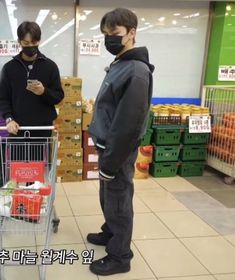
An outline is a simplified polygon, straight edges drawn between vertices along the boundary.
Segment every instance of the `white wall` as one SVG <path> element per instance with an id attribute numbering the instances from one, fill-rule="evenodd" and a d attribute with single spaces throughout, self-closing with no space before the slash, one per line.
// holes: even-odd
<path id="1" fill-rule="evenodd" d="M 112 1 L 106 0 L 80 0 L 80 15 L 83 15 L 89 11 L 85 20 L 80 20 L 80 38 L 85 39 L 97 38 L 100 34 L 100 29 L 90 30 L 90 28 L 99 24 L 102 17 L 107 11 L 117 7 L 123 7 L 132 9 L 137 15 L 139 19 L 139 28 L 150 26 L 148 29 L 137 32 L 137 42 L 136 46 L 147 46 L 150 53 L 150 59 L 156 68 L 154 75 L 154 96 L 161 97 L 178 97 L 195 98 L 199 97 L 201 78 L 203 66 L 203 61 L 209 11 L 209 2 L 196 2 L 153 0 L 116 0 Z M 105 73 L 103 69 L 112 62 L 114 58 L 102 46 L 102 55 L 97 57 L 80 55 L 78 59 L 78 76 L 83 79 L 83 94 L 88 98 L 95 97 Z M 165 16 L 165 20 L 161 22 L 158 19 Z M 171 23 L 176 19 L 176 24 Z M 177 16 L 173 14 L 181 13 Z M 145 21 L 140 20 L 144 17 Z"/>

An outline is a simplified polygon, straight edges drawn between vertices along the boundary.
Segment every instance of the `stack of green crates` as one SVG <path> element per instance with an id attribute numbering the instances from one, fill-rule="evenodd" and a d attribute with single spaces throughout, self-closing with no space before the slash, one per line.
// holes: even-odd
<path id="1" fill-rule="evenodd" d="M 153 136 L 153 140 L 152 138 L 154 149 L 153 162 L 150 166 L 150 174 L 154 177 L 171 177 L 176 176 L 178 168 L 178 160 L 180 152 L 180 147 L 181 131 L 180 126 L 173 126 L 168 125 L 164 126 L 159 126 L 154 129 Z"/>
<path id="2" fill-rule="evenodd" d="M 151 111 L 150 110 L 148 117 L 147 129 L 145 134 L 142 140 L 140 145 L 142 146 L 146 146 L 151 145 L 151 141 L 153 132 L 152 125 L 154 113 Z"/>
<path id="3" fill-rule="evenodd" d="M 205 166 L 205 162 L 207 154 L 207 149 L 206 145 L 208 141 L 209 137 L 209 134 L 205 133 L 189 133 L 189 129 L 186 129 L 183 134 L 182 137 L 182 143 L 183 145 L 180 152 L 180 159 L 181 161 L 180 166 L 178 171 L 179 175 L 183 177 L 194 176 L 202 176 Z"/>

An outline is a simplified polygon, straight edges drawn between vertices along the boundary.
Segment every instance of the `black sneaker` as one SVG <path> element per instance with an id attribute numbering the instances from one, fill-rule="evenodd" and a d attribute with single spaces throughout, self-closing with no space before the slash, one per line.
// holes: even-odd
<path id="1" fill-rule="evenodd" d="M 98 233 L 89 233 L 87 236 L 87 241 L 90 243 L 97 245 L 105 246 L 107 245 L 110 238 L 107 234 L 105 234 L 102 232 Z"/>
<path id="2" fill-rule="evenodd" d="M 97 275 L 101 275 L 106 276 L 121 273 L 125 273 L 130 271 L 130 262 L 123 264 L 115 260 L 110 258 L 109 256 L 105 256 L 104 258 L 94 261 L 90 266 L 90 271 Z"/>

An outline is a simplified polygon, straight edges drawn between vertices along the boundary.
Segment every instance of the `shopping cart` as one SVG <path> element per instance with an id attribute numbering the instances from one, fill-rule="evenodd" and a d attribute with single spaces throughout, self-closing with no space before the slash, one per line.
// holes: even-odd
<path id="1" fill-rule="evenodd" d="M 58 144 L 57 135 L 50 137 L 30 137 L 30 130 L 53 130 L 55 127 L 21 127 L 20 129 L 25 131 L 24 137 L 0 137 L 1 168 L 3 187 L 0 188 L 0 251 L 3 251 L 3 235 L 6 234 L 35 234 L 45 233 L 46 237 L 45 240 L 44 249 L 48 249 L 50 238 L 52 231 L 57 232 L 59 223 L 55 210 L 54 205 L 56 185 L 56 174 L 57 152 Z M 0 279 L 5 280 L 5 275 L 4 270 L 5 266 L 11 266 L 20 265 L 11 261 L 0 263 Z M 39 274 L 40 280 L 45 280 L 46 274 L 46 266 L 38 262 L 34 263 L 39 267 Z M 0 129 L 3 130 L 7 128 L 1 127 Z"/>

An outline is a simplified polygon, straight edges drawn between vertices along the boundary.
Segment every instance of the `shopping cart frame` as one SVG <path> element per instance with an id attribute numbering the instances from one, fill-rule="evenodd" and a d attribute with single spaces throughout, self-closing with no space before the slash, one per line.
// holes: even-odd
<path id="1" fill-rule="evenodd" d="M 10 169 L 14 162 L 26 162 L 30 164 L 32 160 L 39 163 L 43 162 L 45 165 L 45 170 L 44 178 L 46 183 L 50 185 L 51 191 L 50 195 L 48 196 L 46 209 L 43 215 L 40 212 L 40 221 L 32 224 L 25 220 L 27 214 L 22 214 L 23 221 L 17 220 L 13 217 L 0 217 L 0 250 L 3 250 L 3 233 L 13 234 L 18 233 L 18 234 L 31 233 L 35 234 L 44 233 L 46 234 L 44 246 L 44 249 L 49 249 L 50 238 L 52 231 L 57 233 L 60 220 L 58 219 L 54 205 L 56 186 L 56 168 L 57 162 L 58 140 L 57 131 L 55 136 L 47 137 L 30 137 L 30 131 L 35 130 L 55 130 L 54 126 L 24 126 L 19 129 L 25 131 L 24 137 L 0 137 L 1 161 L 1 168 L 4 184 L 8 178 L 9 180 L 12 174 Z M 39 268 L 39 276 L 40 280 L 46 280 L 46 266 L 38 262 L 36 264 Z M 5 266 L 17 266 L 18 264 L 12 262 L 8 262 L 5 264 L 0 266 L 0 279 L 5 280 Z M 1 194 L 9 189 L 0 188 L 0 197 L 4 201 L 5 196 Z M 24 194 L 17 197 L 22 200 L 26 199 L 28 194 Z M 23 147 L 24 153 L 20 152 L 12 153 L 12 148 L 17 150 L 22 150 Z M 36 191 L 27 187 L 27 192 L 34 192 Z M 37 147 L 40 152 L 36 153 L 36 157 L 33 151 L 37 151 Z M 6 127 L 0 127 L 0 130 L 6 130 Z M 12 202 L 14 199 L 14 195 L 12 195 Z M 39 196 L 37 193 L 35 196 Z M 11 209 L 13 204 L 11 203 Z M 37 158 L 38 154 L 40 157 Z"/>

